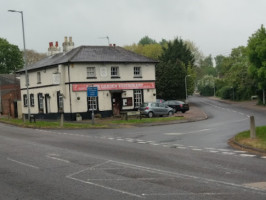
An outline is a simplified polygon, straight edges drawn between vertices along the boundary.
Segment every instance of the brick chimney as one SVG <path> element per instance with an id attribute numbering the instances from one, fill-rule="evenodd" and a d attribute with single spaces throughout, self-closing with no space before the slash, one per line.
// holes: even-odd
<path id="1" fill-rule="evenodd" d="M 58 53 L 60 53 L 61 50 L 59 46 L 58 48 L 58 40 L 57 42 L 56 40 L 55 45 L 54 47 L 53 42 L 49 42 L 49 46 L 47 55 L 49 56 L 54 55 Z"/>

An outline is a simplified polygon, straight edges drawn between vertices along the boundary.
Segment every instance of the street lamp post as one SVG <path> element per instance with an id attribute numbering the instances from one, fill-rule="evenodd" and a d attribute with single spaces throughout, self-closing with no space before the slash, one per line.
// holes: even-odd
<path id="1" fill-rule="evenodd" d="M 185 100 L 187 103 L 187 77 L 190 77 L 190 75 L 186 75 L 185 78 Z"/>
<path id="2" fill-rule="evenodd" d="M 24 51 L 24 55 L 25 71 L 25 79 L 26 85 L 27 95 L 27 99 L 28 115 L 28 119 L 30 122 L 30 107 L 29 103 L 30 105 L 29 92 L 29 87 L 28 89 L 29 83 L 28 75 L 27 64 L 27 57 L 26 50 L 25 37 L 24 24 L 23 15 L 23 11 L 12 10 L 8 10 L 8 12 L 16 12 L 21 14 L 22 24 L 23 40 Z"/>

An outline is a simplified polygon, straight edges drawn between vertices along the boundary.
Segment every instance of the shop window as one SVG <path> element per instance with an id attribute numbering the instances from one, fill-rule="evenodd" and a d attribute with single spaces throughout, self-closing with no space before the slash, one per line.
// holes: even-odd
<path id="1" fill-rule="evenodd" d="M 134 106 L 135 108 L 139 108 L 140 104 L 141 105 L 143 101 L 143 90 L 139 89 L 141 90 L 134 90 Z"/>
<path id="2" fill-rule="evenodd" d="M 134 77 L 137 78 L 141 78 L 142 76 L 141 71 L 141 67 L 134 67 Z"/>
<path id="3" fill-rule="evenodd" d="M 96 78 L 96 76 L 95 67 L 87 67 L 87 77 L 88 79 L 95 78 Z"/>
<path id="4" fill-rule="evenodd" d="M 88 111 L 97 110 L 97 106 L 98 108 L 97 103 L 98 98 L 96 97 L 89 97 L 87 98 L 88 102 L 88 110 L 90 110 Z"/>
<path id="5" fill-rule="evenodd" d="M 23 96 L 24 107 L 27 107 L 28 103 L 27 95 L 25 93 Z"/>
<path id="6" fill-rule="evenodd" d="M 120 78 L 119 75 L 119 67 L 111 67 L 111 78 Z"/>
<path id="7" fill-rule="evenodd" d="M 30 106 L 33 107 L 34 107 L 34 94 L 30 94 Z"/>
<path id="8" fill-rule="evenodd" d="M 37 72 L 37 84 L 40 84 L 41 82 L 41 72 Z"/>
<path id="9" fill-rule="evenodd" d="M 43 96 L 43 94 L 42 93 L 38 93 L 38 101 L 39 113 L 43 113 L 44 109 Z"/>

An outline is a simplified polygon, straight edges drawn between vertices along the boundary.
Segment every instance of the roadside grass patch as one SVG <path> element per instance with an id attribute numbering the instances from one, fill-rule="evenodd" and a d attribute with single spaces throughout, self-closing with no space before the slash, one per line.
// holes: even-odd
<path id="1" fill-rule="evenodd" d="M 178 120 L 184 119 L 184 117 L 178 117 L 172 116 L 174 117 L 165 117 L 149 118 L 141 118 L 143 119 L 130 118 L 127 120 L 112 120 L 111 123 L 120 124 L 134 124 L 149 123 L 160 122 L 164 122 Z"/>
<path id="2" fill-rule="evenodd" d="M 22 119 L 15 119 L 1 118 L 0 121 L 3 122 L 10 124 L 16 125 L 24 127 L 37 128 L 61 128 L 60 126 L 60 121 L 38 121 L 37 119 L 36 123 L 32 123 L 28 122 L 28 121 L 24 123 Z M 104 128 L 107 126 L 103 124 L 96 124 L 92 125 L 91 123 L 78 123 L 64 122 L 64 126 L 62 128 Z"/>
<path id="3" fill-rule="evenodd" d="M 235 141 L 241 144 L 252 147 L 266 151 L 266 126 L 262 126 L 260 127 L 256 127 L 256 139 L 251 139 L 250 136 L 250 131 L 245 131 L 240 133 L 235 136 Z"/>

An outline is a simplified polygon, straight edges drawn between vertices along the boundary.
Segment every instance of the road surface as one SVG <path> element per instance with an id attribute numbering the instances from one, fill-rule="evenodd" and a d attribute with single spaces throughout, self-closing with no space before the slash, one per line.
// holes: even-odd
<path id="1" fill-rule="evenodd" d="M 190 100 L 206 112 L 209 117 L 207 120 L 189 123 L 121 129 L 52 130 L 46 130 L 22 128 L 0 123 L 0 199 L 10 200 L 69 199 L 73 200 L 104 199 L 126 200 L 133 199 L 205 199 L 247 199 L 266 200 L 266 158 L 233 149 L 227 144 L 227 140 L 238 132 L 249 128 L 249 116 L 254 114 L 257 125 L 263 125 L 265 113 L 261 111 L 254 111 L 204 98 L 191 96 Z"/>

